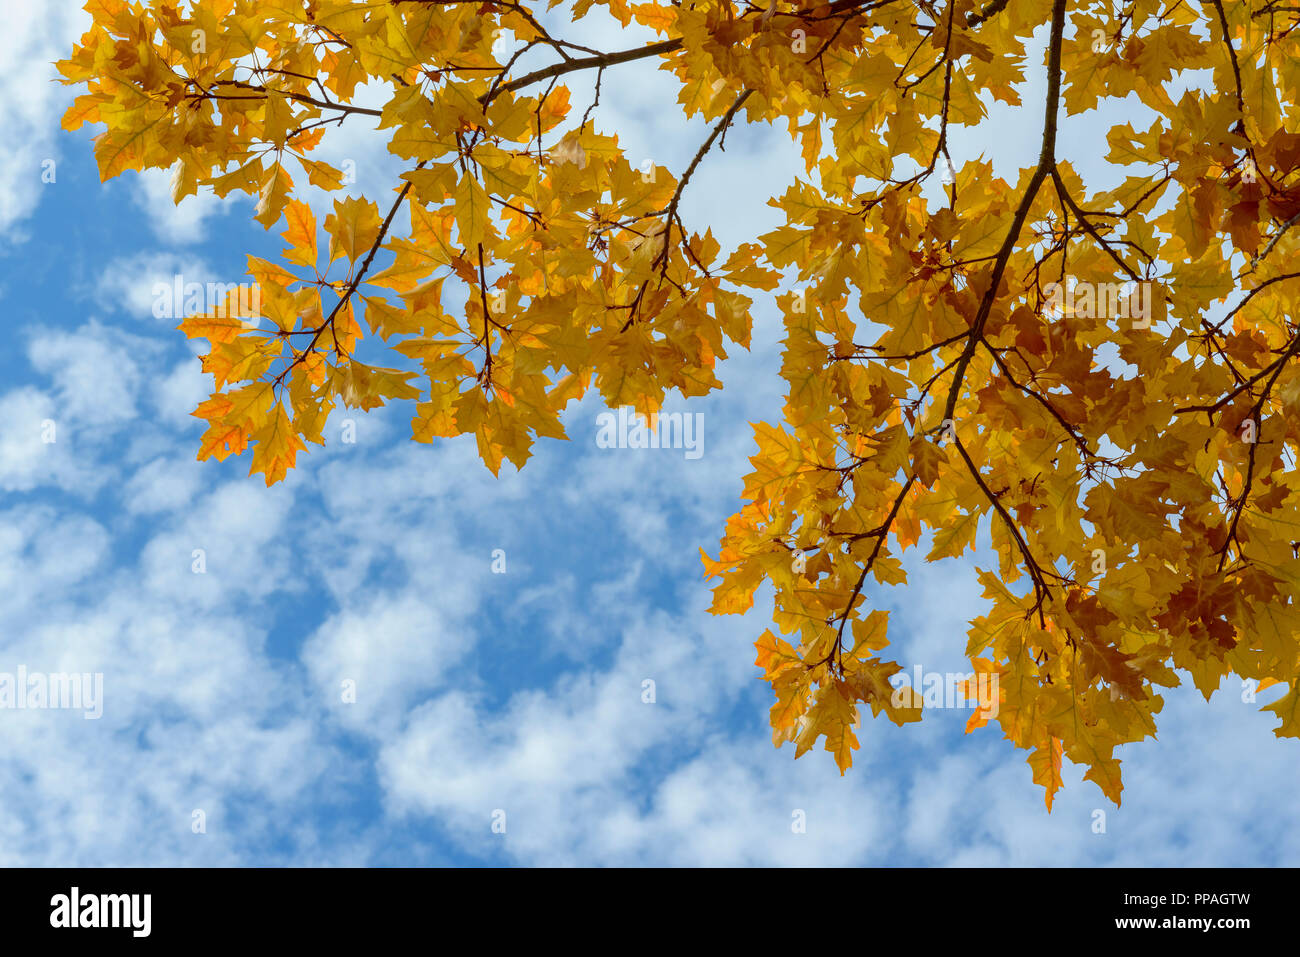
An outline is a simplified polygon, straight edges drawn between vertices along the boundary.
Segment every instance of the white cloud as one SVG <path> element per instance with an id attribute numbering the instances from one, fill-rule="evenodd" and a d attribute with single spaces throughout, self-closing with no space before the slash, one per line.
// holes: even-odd
<path id="1" fill-rule="evenodd" d="M 632 860 L 689 863 L 790 863 L 825 858 L 848 860 L 862 851 L 872 832 L 866 828 L 841 836 L 826 828 L 802 843 L 790 840 L 793 811 L 800 808 L 814 817 L 834 799 L 806 785 L 839 776 L 826 762 L 791 765 L 787 754 L 760 761 L 753 739 L 727 736 L 722 718 L 753 675 L 745 656 L 735 654 L 746 623 L 735 620 L 693 623 L 628 602 L 621 641 L 609 670 L 581 669 L 560 677 L 550 689 L 519 690 L 504 708 L 490 710 L 473 694 L 452 690 L 415 709 L 403 734 L 386 739 L 378 762 L 393 811 L 400 814 L 423 813 L 440 822 L 463 844 L 481 852 L 496 838 L 490 828 L 494 811 L 505 811 L 507 827 L 503 842 L 508 853 L 527 863 L 617 863 Z M 649 763 L 688 758 L 648 792 L 638 779 Z M 859 781 L 849 784 L 854 799 L 866 799 Z M 646 702 L 646 680 L 654 681 L 654 702 Z"/>
<path id="2" fill-rule="evenodd" d="M 168 356 L 175 323 L 152 318 L 155 282 L 219 280 L 196 255 L 136 251 L 104 264 L 96 296 L 131 319 L 130 334 L 97 323 L 31 336 L 25 358 L 44 382 L 0 392 L 0 489 L 30 496 L 0 515 L 0 664 L 105 673 L 105 716 L 96 722 L 68 713 L 0 711 L 0 864 L 364 863 L 389 849 L 392 833 L 446 835 L 469 853 L 525 863 L 832 864 L 1274 863 L 1300 854 L 1300 811 L 1275 798 L 1300 784 L 1295 742 L 1273 739 L 1270 720 L 1226 693 L 1207 706 L 1188 688 L 1168 695 L 1159 741 L 1124 749 L 1125 807 L 1113 810 L 1072 766 L 1049 818 L 1023 758 L 994 728 L 962 736 L 963 713 L 940 712 L 907 729 L 864 718 L 855 767 L 843 778 L 820 747 L 796 762 L 791 748 L 772 749 L 765 726 L 769 697 L 751 663 L 771 593 L 745 618 L 710 618 L 695 545 L 713 546 L 735 502 L 753 443 L 748 421 L 779 415 L 782 383 L 774 376 L 780 321 L 766 304 L 756 309 L 755 349 L 720 368 L 728 392 L 682 406 L 707 413 L 705 456 L 595 449 L 595 397 L 568 410 L 571 443 L 540 442 L 526 470 L 491 479 L 467 439 L 417 447 L 405 438 L 404 408 L 358 419 L 357 443 L 337 441 L 338 415 L 290 481 L 270 490 L 242 475 L 248 464 L 195 463 L 193 406 L 208 392 L 197 362 Z M 71 4 L 14 14 L 0 38 L 0 78 L 28 94 L 0 107 L 5 168 L 29 171 L 54 143 L 59 89 L 34 61 L 65 52 Z M 966 620 L 981 604 L 968 563 L 915 569 L 907 591 L 872 590 L 871 602 L 889 606 L 900 659 L 932 669 L 960 668 Z M 699 171 L 685 199 L 688 225 L 724 222 L 724 242 L 753 234 L 771 213 L 761 206 L 790 157 L 739 127 Z M 600 123 L 633 151 L 682 170 L 701 141 L 705 126 L 679 122 L 672 85 L 645 63 L 638 72 L 604 77 Z M 399 167 L 356 116 L 326 138 L 322 158 L 356 160 L 360 191 L 381 200 Z M 168 242 L 198 240 L 219 207 L 201 199 L 172 210 L 159 173 L 139 180 L 137 198 Z M 41 189 L 38 170 L 0 185 L 0 229 L 29 214 Z M 588 40 L 609 49 L 636 45 L 641 33 L 616 29 Z M 379 811 L 340 806 L 370 788 L 381 798 Z M 342 677 L 358 680 L 357 705 L 339 701 Z M 493 549 L 507 550 L 508 573 L 490 573 Z M 493 810 L 508 812 L 506 834 L 491 833 Z M 1094 808 L 1107 810 L 1107 833 L 1092 832 Z M 207 834 L 191 831 L 194 811 L 206 814 Z M 46 420 L 56 425 L 56 442 L 41 441 Z M 575 110 L 587 101 L 575 80 Z"/>
<path id="3" fill-rule="evenodd" d="M 476 636 L 472 623 L 452 618 L 414 593 L 396 594 L 379 590 L 366 604 L 334 615 L 306 641 L 300 655 L 324 700 L 334 702 L 341 721 L 380 736 L 408 708 L 417 695 L 443 684 L 446 673 L 468 652 Z M 344 682 L 350 682 L 354 696 L 344 697 Z"/>
<path id="4" fill-rule="evenodd" d="M 32 367 L 52 380 L 58 416 L 82 425 L 100 427 L 120 424 L 136 416 L 135 397 L 142 381 L 139 362 L 159 350 L 157 342 L 115 330 L 92 321 L 73 332 L 46 330 L 34 334 L 28 346 L 28 354 Z"/>
<path id="5" fill-rule="evenodd" d="M 303 584 L 292 576 L 275 572 L 277 567 L 288 563 L 289 535 L 283 527 L 292 499 L 291 484 L 266 489 L 249 480 L 224 483 L 200 499 L 187 513 L 173 518 L 146 543 L 141 554 L 142 588 L 154 594 L 172 597 L 203 608 L 223 607 L 234 590 L 254 598 L 263 598 L 278 590 L 292 591 Z"/>
<path id="6" fill-rule="evenodd" d="M 101 525 L 87 516 L 78 514 L 61 514 L 49 506 L 34 506 L 26 508 L 13 508 L 0 515 L 0 600 L 0 607 L 17 602 L 28 604 L 40 598 L 49 598 L 82 581 L 92 572 L 101 567 L 109 549 L 109 535 Z"/>
<path id="7" fill-rule="evenodd" d="M 12 240 L 18 238 L 12 231 L 15 225 L 34 212 L 43 190 L 62 188 L 55 168 L 55 183 L 42 182 L 45 162 L 58 160 L 57 136 L 60 116 L 73 99 L 72 89 L 51 81 L 58 75 L 51 62 L 70 53 L 73 43 L 89 25 L 89 16 L 70 0 L 49 3 L 6 5 L 4 28 L 0 33 L 0 87 L 6 91 L 0 102 L 0 128 L 6 132 L 0 140 L 0 167 L 7 173 L 0 181 L 0 237 Z"/>
<path id="8" fill-rule="evenodd" d="M 173 512 L 190 504 L 198 492 L 204 477 L 203 466 L 193 458 L 175 457 L 160 457 L 139 468 L 131 477 L 123 489 L 123 496 L 127 510 L 134 514 L 151 514 L 163 512 Z"/>
<path id="9" fill-rule="evenodd" d="M 170 244 L 191 244 L 204 240 L 207 234 L 207 220 L 218 214 L 228 213 L 234 203 L 248 198 L 235 192 L 223 200 L 211 192 L 201 189 L 195 194 L 184 198 L 180 204 L 173 202 L 172 183 L 172 171 L 151 169 L 138 172 L 132 179 L 134 200 L 147 214 L 151 228 L 158 238 Z"/>
<path id="10" fill-rule="evenodd" d="M 294 818 L 322 774 L 337 759 L 322 736 L 300 682 L 264 653 L 265 627 L 256 612 L 269 589 L 293 587 L 271 573 L 285 566 L 266 542 L 276 529 L 273 512 L 219 489 L 200 507 L 187 529 L 215 522 L 224 530 L 211 540 L 215 564 L 234 558 L 244 574 L 217 567 L 211 578 L 192 574 L 185 555 L 185 576 L 158 574 L 156 536 L 134 564 L 129 527 L 110 529 L 64 506 L 19 507 L 0 518 L 0 670 L 12 674 L 20 664 L 31 670 L 102 673 L 102 717 L 88 721 L 79 711 L 1 710 L 0 802 L 19 811 L 0 824 L 2 863 L 70 865 L 197 863 L 228 865 L 266 851 L 266 834 L 293 834 L 301 829 L 277 824 Z M 308 833 L 299 844 L 305 859 L 331 858 Z M 192 830 L 196 810 L 205 816 L 206 832 Z M 250 817 L 239 805 L 249 799 L 257 811 Z"/>
<path id="11" fill-rule="evenodd" d="M 167 252 L 133 253 L 113 259 L 102 271 L 96 288 L 87 292 L 87 296 L 102 306 L 113 306 L 145 328 L 161 325 L 169 329 L 175 328 L 180 316 L 156 316 L 155 304 L 171 301 L 160 297 L 175 288 L 176 277 L 181 276 L 182 286 L 191 282 L 206 283 L 210 281 L 227 283 L 247 281 L 247 277 L 217 277 L 202 259 L 191 255 Z"/>
<path id="12" fill-rule="evenodd" d="M 21 387 L 0 395 L 0 487 L 7 491 L 27 491 L 42 485 L 89 490 L 103 481 L 94 471 L 90 462 L 78 456 L 74 433 L 67 421 L 60 421 L 57 403 L 50 395 L 31 387 Z"/>
<path id="13" fill-rule="evenodd" d="M 152 394 L 150 398 L 156 421 L 176 428 L 193 430 L 202 427 L 202 423 L 191 415 L 198 405 L 210 396 L 213 383 L 212 376 L 202 372 L 201 365 L 197 358 L 192 357 L 178 363 L 166 374 L 161 373 L 151 379 Z"/>

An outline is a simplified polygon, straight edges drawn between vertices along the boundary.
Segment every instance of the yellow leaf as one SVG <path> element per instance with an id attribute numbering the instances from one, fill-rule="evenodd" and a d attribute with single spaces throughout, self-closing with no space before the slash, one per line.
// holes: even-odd
<path id="1" fill-rule="evenodd" d="M 331 261 L 341 255 L 350 261 L 355 261 L 364 257 L 378 239 L 381 223 L 376 203 L 350 197 L 343 200 L 335 200 L 332 213 L 326 219 L 325 228 L 330 237 L 329 253 Z"/>
<path id="2" fill-rule="evenodd" d="M 285 207 L 285 216 L 288 228 L 281 234 L 290 247 L 285 253 L 285 258 L 292 262 L 315 269 L 317 260 L 316 219 L 309 206 L 305 203 L 292 199 Z"/>

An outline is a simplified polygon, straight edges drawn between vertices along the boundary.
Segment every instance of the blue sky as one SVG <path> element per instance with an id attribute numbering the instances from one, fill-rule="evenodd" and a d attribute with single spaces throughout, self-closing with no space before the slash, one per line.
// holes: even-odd
<path id="1" fill-rule="evenodd" d="M 753 664 L 753 640 L 769 623 L 769 593 L 744 617 L 712 617 L 698 549 L 714 552 L 754 449 L 749 422 L 780 419 L 779 318 L 771 300 L 757 301 L 753 349 L 722 364 L 723 393 L 669 407 L 703 416 L 703 452 L 598 448 L 598 396 L 567 410 L 568 442 L 541 440 L 525 470 L 490 476 L 468 438 L 426 446 L 409 442 L 410 407 L 335 411 L 325 437 L 284 483 L 268 490 L 243 461 L 195 462 L 200 423 L 188 414 L 209 392 L 191 344 L 151 310 L 155 281 L 241 282 L 246 253 L 275 258 L 282 243 L 251 220 L 250 202 L 197 197 L 173 208 L 165 171 L 98 183 L 87 131 L 60 133 L 58 119 L 72 92 L 49 81 L 86 22 L 74 3 L 4 1 L 6 29 L 0 36 L 0 291 L 11 336 L 0 369 L 0 670 L 103 672 L 103 718 L 56 710 L 0 710 L 0 865 L 466 864 L 1277 865 L 1300 861 L 1300 742 L 1273 738 L 1272 720 L 1227 683 L 1208 705 L 1190 685 L 1166 694 L 1159 739 L 1123 749 L 1124 807 L 1116 810 L 1073 766 L 1049 816 L 1024 760 L 994 726 L 965 735 L 966 709 L 937 709 L 907 728 L 865 719 L 854 769 L 841 778 L 828 754 L 773 749 L 765 720 L 771 696 Z M 890 608 L 895 657 L 908 671 L 963 672 L 966 621 L 984 609 L 973 567 L 989 560 L 986 532 L 976 559 L 921 567 L 908 551 L 909 587 L 871 592 L 870 606 Z M 732 247 L 776 222 L 763 203 L 793 176 L 796 154 L 781 131 L 735 128 L 692 179 L 682 214 Z M 681 170 L 705 134 L 679 117 L 670 80 L 632 69 L 604 80 L 599 124 L 639 155 Z M 1034 127 L 1002 110 L 983 132 L 956 143 L 955 160 L 991 155 L 1003 177 L 1037 157 Z M 381 138 L 353 124 L 325 143 L 325 159 L 356 161 L 359 192 L 380 199 L 397 179 Z M 1094 119 L 1064 128 L 1080 167 L 1105 151 Z M 598 25 L 583 40 L 606 49 L 634 45 L 640 36 Z M 55 182 L 41 182 L 44 161 L 54 160 Z M 342 682 L 355 682 L 356 701 L 343 702 Z"/>

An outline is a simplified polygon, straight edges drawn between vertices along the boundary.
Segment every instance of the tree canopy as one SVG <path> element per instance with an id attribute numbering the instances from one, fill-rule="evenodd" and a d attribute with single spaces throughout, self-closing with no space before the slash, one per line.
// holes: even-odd
<path id="1" fill-rule="evenodd" d="M 863 609 L 865 584 L 906 585 L 901 553 L 928 537 L 927 562 L 965 555 L 986 528 L 998 567 L 976 570 L 991 608 L 969 623 L 965 652 L 977 677 L 997 680 L 997 707 L 975 709 L 968 730 L 994 721 L 1027 758 L 1050 809 L 1066 757 L 1118 804 L 1122 787 L 1117 746 L 1154 736 L 1164 689 L 1188 676 L 1207 698 L 1231 674 L 1258 690 L 1281 683 L 1275 735 L 1300 738 L 1300 540 L 1298 302 L 1300 221 L 1299 7 L 1272 0 L 795 0 L 543 3 L 470 0 L 90 0 L 93 26 L 58 69 L 81 90 L 63 125 L 103 124 L 93 148 L 103 180 L 130 170 L 171 169 L 176 202 L 201 190 L 257 196 L 255 219 L 287 242 L 279 262 L 248 256 L 260 296 L 255 316 L 225 302 L 182 320 L 184 334 L 210 344 L 201 362 L 215 389 L 193 414 L 207 422 L 198 457 L 247 456 L 268 485 L 283 478 L 335 410 L 410 401 L 416 442 L 471 434 L 488 469 L 526 463 L 536 437 L 565 438 L 560 413 L 594 387 L 607 404 L 654 414 L 670 392 L 693 398 L 721 388 L 717 362 L 749 342 L 756 298 L 774 297 L 784 324 L 781 373 L 788 389 L 781 422 L 754 424 L 757 452 L 716 557 L 703 555 L 717 614 L 746 612 L 762 582 L 774 587 L 774 627 L 757 638 L 757 664 L 773 688 L 772 738 L 802 754 L 822 739 L 842 771 L 851 764 L 861 709 L 900 723 L 920 719 L 920 701 L 893 689 L 887 612 Z M 680 212 L 694 173 L 739 122 L 781 124 L 798 146 L 804 166 L 771 188 L 782 225 L 730 251 Z M 708 133 L 684 169 L 642 168 L 601 125 L 600 79 L 641 60 L 678 80 L 677 110 L 706 121 Z M 340 192 L 346 172 L 312 156 L 330 133 L 357 121 L 374 124 L 406 168 L 392 195 L 338 198 L 321 221 L 299 194 L 303 184 Z M 1041 129 L 1039 154 L 1008 183 L 981 157 L 954 163 L 950 143 L 999 135 L 987 120 L 996 100 Z M 563 26 L 597 14 L 650 29 L 660 40 L 603 51 L 565 39 Z M 1111 101 L 1131 112 L 1100 140 L 1064 138 L 1070 121 Z M 572 102 L 566 80 L 595 74 L 592 102 Z M 356 358 L 367 340 L 389 348 L 391 368 Z M 1114 171 L 1110 188 L 1089 187 L 1077 166 Z"/>

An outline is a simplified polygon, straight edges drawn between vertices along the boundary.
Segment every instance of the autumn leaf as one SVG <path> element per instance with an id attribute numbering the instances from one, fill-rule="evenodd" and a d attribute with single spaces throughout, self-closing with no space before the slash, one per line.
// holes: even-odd
<path id="1" fill-rule="evenodd" d="M 1055 795 L 1062 785 L 1061 775 L 1063 752 L 1063 746 L 1060 740 L 1053 737 L 1045 744 L 1035 748 L 1027 760 L 1033 770 L 1033 781 L 1044 788 L 1046 809 L 1051 811 Z"/>
<path id="2" fill-rule="evenodd" d="M 284 255 L 287 260 L 298 265 L 314 269 L 317 261 L 316 220 L 309 206 L 295 199 L 286 204 L 285 217 L 288 227 L 282 234 L 289 246 Z"/>
<path id="3" fill-rule="evenodd" d="M 928 488 L 933 486 L 939 477 L 941 463 L 947 460 L 943 450 L 936 444 L 921 436 L 913 437 L 909 447 L 909 451 L 911 463 L 910 474 Z"/>
<path id="4" fill-rule="evenodd" d="M 334 201 L 333 212 L 325 219 L 325 228 L 330 237 L 329 255 L 332 260 L 341 256 L 351 261 L 356 261 L 367 253 L 379 235 L 380 220 L 376 204 L 356 198 Z"/>
<path id="5" fill-rule="evenodd" d="M 996 707 L 973 709 L 967 732 L 998 725 L 1008 749 L 1022 749 L 1050 812 L 1068 759 L 1115 804 L 1124 786 L 1117 749 L 1155 737 L 1164 689 L 1188 679 L 1209 698 L 1228 676 L 1287 691 L 1269 705 L 1279 737 L 1300 737 L 1300 329 L 1300 275 L 1288 265 L 1300 251 L 1298 13 L 1276 4 L 1130 3 L 1115 23 L 1066 0 L 983 4 L 675 4 L 578 0 L 571 39 L 552 4 L 259 3 L 90 0 L 88 30 L 56 68 L 75 93 L 62 127 L 94 130 L 90 148 L 103 181 L 132 171 L 171 170 L 174 202 L 202 192 L 246 195 L 264 229 L 283 223 L 284 255 L 246 258 L 262 321 L 244 322 L 223 303 L 180 321 L 214 387 L 197 409 L 199 459 L 246 455 L 268 484 L 283 480 L 334 409 L 403 405 L 414 441 L 471 444 L 492 474 L 564 436 L 563 411 L 594 388 L 607 404 L 655 414 L 673 394 L 691 400 L 726 387 L 730 357 L 763 321 L 780 325 L 779 355 L 757 356 L 784 401 L 774 421 L 753 422 L 748 471 L 715 553 L 700 552 L 715 614 L 770 615 L 755 644 L 775 744 L 805 755 L 820 740 L 844 773 L 868 713 L 904 726 L 923 719 L 916 689 L 898 689 L 882 592 L 909 586 L 905 552 L 983 590 L 962 644 L 976 688 L 997 678 Z M 612 133 L 606 105 L 583 94 L 636 63 L 675 87 L 661 121 L 693 121 L 701 136 L 675 168 L 626 152 L 637 131 Z M 754 195 L 769 163 L 741 184 L 703 174 L 744 123 L 790 137 L 795 166 Z M 1004 135 L 986 109 L 996 99 L 1036 143 L 1024 169 L 998 170 L 978 152 L 978 137 Z M 772 223 L 728 249 L 694 210 L 764 202 Z M 1107 102 L 1140 102 L 1148 115 L 1066 143 L 1063 119 Z M 360 139 L 393 162 L 392 181 L 363 196 L 351 166 L 315 158 L 356 155 Z M 593 50 L 596 16 L 651 30 L 656 40 Z M 191 50 L 192 23 L 214 24 L 222 42 Z M 988 542 L 990 569 L 951 561 Z M 1046 94 L 1022 105 L 1025 82 Z"/>

